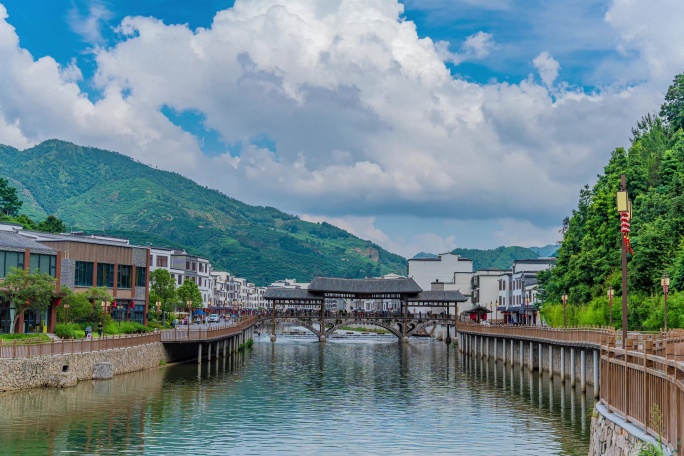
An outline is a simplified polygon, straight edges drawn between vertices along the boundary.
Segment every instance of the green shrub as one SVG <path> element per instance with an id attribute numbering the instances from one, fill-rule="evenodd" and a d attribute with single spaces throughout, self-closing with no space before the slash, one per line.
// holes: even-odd
<path id="1" fill-rule="evenodd" d="M 76 330 L 78 326 L 77 324 L 69 323 L 64 323 L 60 324 L 57 324 L 55 330 L 55 335 L 63 339 L 72 339 L 76 338 Z"/>

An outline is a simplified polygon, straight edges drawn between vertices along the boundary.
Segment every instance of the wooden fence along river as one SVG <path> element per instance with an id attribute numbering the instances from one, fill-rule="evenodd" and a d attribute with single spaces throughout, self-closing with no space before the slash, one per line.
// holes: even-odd
<path id="1" fill-rule="evenodd" d="M 625 345 L 627 349 L 622 349 L 621 335 L 610 328 L 573 328 L 563 329 L 516 326 L 492 326 L 459 322 L 456 327 L 459 332 L 469 335 L 514 339 L 566 346 L 578 345 L 600 349 L 600 401 L 611 411 L 656 438 L 660 437 L 665 445 L 673 452 L 682 446 L 684 435 L 684 334 L 681 330 L 655 334 L 630 332 Z"/>
<path id="2" fill-rule="evenodd" d="M 247 317 L 238 323 L 205 328 L 164 330 L 158 333 L 153 333 L 107 336 L 89 339 L 75 339 L 53 340 L 49 342 L 29 340 L 15 340 L 9 343 L 5 342 L 0 343 L 0 358 L 21 358 L 43 356 L 84 353 L 115 349 L 125 348 L 161 342 L 165 343 L 202 342 L 209 342 L 240 334 L 247 328 L 253 325 L 256 317 Z"/>

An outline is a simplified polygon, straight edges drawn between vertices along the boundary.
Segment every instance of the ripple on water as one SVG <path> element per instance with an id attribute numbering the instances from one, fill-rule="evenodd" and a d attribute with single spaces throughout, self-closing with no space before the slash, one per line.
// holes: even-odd
<path id="1" fill-rule="evenodd" d="M 462 357 L 443 343 L 422 340 L 406 345 L 376 341 L 332 340 L 323 345 L 309 339 L 256 343 L 251 353 L 201 366 L 185 364 L 121 376 L 105 382 L 84 382 L 70 390 L 34 390 L 0 396 L 0 434 L 2 438 L 1 454 L 205 454 L 282 455 L 357 454 L 453 454 L 586 455 L 588 448 L 589 419 L 585 411 L 594 404 L 588 397 L 573 394 L 569 387 L 508 367 Z"/>

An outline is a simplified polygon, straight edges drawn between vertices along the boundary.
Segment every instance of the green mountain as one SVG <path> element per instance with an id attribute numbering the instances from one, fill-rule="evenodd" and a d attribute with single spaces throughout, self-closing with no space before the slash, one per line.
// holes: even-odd
<path id="1" fill-rule="evenodd" d="M 530 248 L 514 246 L 510 247 L 501 246 L 494 249 L 483 250 L 479 249 L 474 249 L 458 248 L 453 250 L 452 253 L 473 260 L 473 270 L 492 269 L 506 270 L 512 267 L 513 260 L 532 259 L 540 258 L 539 254 Z"/>
<path id="2" fill-rule="evenodd" d="M 50 140 L 24 151 L 0 144 L 0 176 L 8 179 L 17 189 L 24 203 L 22 212 L 37 220 L 52 214 L 57 215 L 70 227 L 88 232 L 103 233 L 125 237 L 138 244 L 183 247 L 189 252 L 206 257 L 214 263 L 216 269 L 223 269 L 261 285 L 280 279 L 295 278 L 299 281 L 308 281 L 316 275 L 356 278 L 391 273 L 405 273 L 407 260 L 327 223 L 317 224 L 306 222 L 271 207 L 250 206 L 209 188 L 203 187 L 178 174 L 154 169 L 118 153 L 80 146 L 57 140 Z"/>

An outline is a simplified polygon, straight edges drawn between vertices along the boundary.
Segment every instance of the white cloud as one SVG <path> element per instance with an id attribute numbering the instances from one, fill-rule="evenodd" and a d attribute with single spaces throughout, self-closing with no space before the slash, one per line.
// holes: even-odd
<path id="1" fill-rule="evenodd" d="M 113 14 L 101 0 L 90 0 L 86 5 L 87 12 L 81 12 L 76 3 L 73 3 L 71 8 L 68 13 L 67 20 L 72 30 L 83 38 L 87 42 L 93 44 L 101 44 L 104 40 L 102 34 L 102 28 L 109 20 L 113 18 Z"/>
<path id="2" fill-rule="evenodd" d="M 667 33 L 650 26 L 632 31 L 641 10 L 649 9 L 646 0 L 614 1 L 605 18 L 620 34 L 624 48 L 641 54 L 651 78 L 629 88 L 606 86 L 599 93 L 587 94 L 568 89 L 558 78 L 559 62 L 543 52 L 534 60 L 544 85 L 535 82 L 476 84 L 450 76 L 438 46 L 429 38 L 420 38 L 413 23 L 402 19 L 403 6 L 395 0 L 339 0 L 335 2 L 313 2 L 306 0 L 236 0 L 234 8 L 217 13 L 210 28 L 193 30 L 183 25 L 167 25 L 153 18 L 127 17 L 121 24 L 122 41 L 109 48 L 96 48 L 97 73 L 94 82 L 104 96 L 93 102 L 73 83 L 83 76 L 74 67 L 61 67 L 50 57 L 35 60 L 20 44 L 0 5 L 0 75 L 0 142 L 22 147 L 53 137 L 119 151 L 146 162 L 177 171 L 247 202 L 276 206 L 290 212 L 314 214 L 330 219 L 356 217 L 355 229 L 365 228 L 365 238 L 382 240 L 382 232 L 374 232 L 369 216 L 395 214 L 479 220 L 506 218 L 526 220 L 536 226 L 559 222 L 576 203 L 578 189 L 600 172 L 613 147 L 626 145 L 631 126 L 644 114 L 656 110 L 671 78 L 684 64 L 680 49 L 674 43 L 684 42 L 684 34 L 660 7 Z M 243 145 L 241 156 L 204 157 L 196 137 L 170 122 L 160 111 L 165 107 L 180 113 L 189 110 L 203 114 L 206 128 L 215 130 L 225 143 Z M 469 38 L 459 52 L 482 57 L 493 48 L 493 37 L 483 32 Z M 431 238 L 427 228 L 423 241 L 444 250 L 455 241 L 450 235 Z M 275 143 L 275 152 L 261 147 L 255 137 Z M 410 248 L 413 252 L 438 248 Z M 414 238 L 400 241 L 413 246 Z"/>
<path id="3" fill-rule="evenodd" d="M 435 43 L 435 49 L 442 59 L 446 62 L 450 62 L 456 65 L 468 60 L 473 60 L 482 59 L 488 56 L 489 54 L 496 46 L 493 35 L 482 31 L 476 33 L 467 37 L 461 47 L 461 52 L 455 53 L 449 51 L 450 42 L 444 41 L 439 41 Z"/>
<path id="4" fill-rule="evenodd" d="M 558 76 L 560 66 L 559 62 L 550 56 L 548 52 L 543 51 L 533 60 L 533 64 L 536 70 L 537 70 L 542 81 L 547 88 L 551 88 L 553 86 L 554 82 Z"/>

